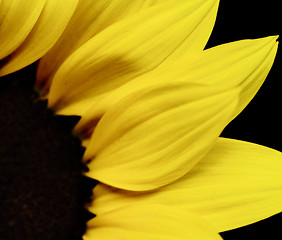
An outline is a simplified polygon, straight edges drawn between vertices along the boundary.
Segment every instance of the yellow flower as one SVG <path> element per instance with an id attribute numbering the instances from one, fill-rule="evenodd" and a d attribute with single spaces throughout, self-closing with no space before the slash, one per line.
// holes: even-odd
<path id="1" fill-rule="evenodd" d="M 24 67 L 40 58 L 37 75 L 37 83 L 49 105 L 57 114 L 82 116 L 74 131 L 85 133 L 83 143 L 86 148 L 84 160 L 89 162 L 88 176 L 101 182 L 94 190 L 94 201 L 89 210 L 98 215 L 89 224 L 85 239 L 221 239 L 218 233 L 258 221 L 281 211 L 281 183 L 282 158 L 280 152 L 251 143 L 218 137 L 226 125 L 241 112 L 254 96 L 264 81 L 274 60 L 278 44 L 275 36 L 252 40 L 243 40 L 204 50 L 215 21 L 219 0 L 116 1 L 40 0 L 30 0 L 24 3 L 20 0 L 1 0 L 0 17 L 0 57 L 2 61 L 0 75 L 5 75 Z"/>

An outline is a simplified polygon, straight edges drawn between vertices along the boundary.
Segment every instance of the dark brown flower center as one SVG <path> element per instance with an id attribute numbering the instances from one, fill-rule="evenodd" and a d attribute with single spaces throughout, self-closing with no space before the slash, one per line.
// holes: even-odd
<path id="1" fill-rule="evenodd" d="M 15 240 L 52 239 L 57 240 L 68 239 L 80 239 L 85 231 L 86 222 L 91 216 L 84 208 L 85 203 L 90 202 L 91 191 L 95 183 L 81 174 L 86 168 L 81 161 L 84 150 L 81 146 L 80 140 L 71 134 L 72 130 L 79 117 L 55 116 L 53 112 L 47 109 L 47 103 L 38 99 L 37 93 L 33 90 L 35 79 L 36 64 L 27 68 L 4 77 L 0 78 L 0 207 L 0 223 L 0 238 Z"/>

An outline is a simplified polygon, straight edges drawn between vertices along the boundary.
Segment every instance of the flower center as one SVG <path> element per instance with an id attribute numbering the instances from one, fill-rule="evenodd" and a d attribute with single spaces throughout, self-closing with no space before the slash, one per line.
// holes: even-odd
<path id="1" fill-rule="evenodd" d="M 90 201 L 94 181 L 82 176 L 82 173 L 86 168 L 81 161 L 84 150 L 79 140 L 70 133 L 79 117 L 55 116 L 53 112 L 47 108 L 47 102 L 39 100 L 37 93 L 33 90 L 35 79 L 36 64 L 20 71 L 1 78 L 0 99 L 0 186 L 1 218 L 0 236 L 4 239 L 80 239 L 86 228 L 86 221 L 92 216 L 84 209 L 84 204 Z"/>

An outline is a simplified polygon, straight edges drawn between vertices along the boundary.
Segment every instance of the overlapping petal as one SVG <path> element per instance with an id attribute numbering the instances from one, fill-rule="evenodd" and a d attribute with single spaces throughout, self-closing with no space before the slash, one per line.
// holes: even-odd
<path id="1" fill-rule="evenodd" d="M 182 209 L 176 207 L 172 208 L 171 207 L 159 204 L 152 205 L 148 204 L 135 204 L 137 205 L 128 206 L 114 211 L 99 215 L 89 222 L 88 223 L 88 228 L 87 232 L 84 236 L 84 240 L 92 240 L 96 239 L 103 240 L 114 240 L 118 239 L 129 240 L 135 239 L 136 240 L 185 240 L 189 239 L 194 240 L 217 240 L 222 239 L 207 222 L 196 215 Z"/>
<path id="2" fill-rule="evenodd" d="M 277 49 L 276 35 L 275 36 L 252 40 L 243 40 L 222 45 L 206 50 L 201 54 L 199 54 L 191 59 L 189 55 L 185 55 L 176 60 L 156 69 L 133 80 L 108 94 L 103 98 L 95 103 L 82 117 L 76 128 L 77 131 L 82 131 L 86 129 L 110 107 L 134 89 L 152 85 L 162 82 L 173 82 L 176 80 L 187 81 L 211 85 L 227 85 L 230 87 L 240 86 L 241 90 L 239 103 L 237 109 L 234 113 L 234 117 L 242 111 L 256 93 L 264 81 L 273 63 Z"/>
<path id="3" fill-rule="evenodd" d="M 75 10 L 78 2 L 78 0 L 48 0 L 44 6 L 40 16 L 32 29 L 26 38 L 21 44 L 11 55 L 6 63 L 1 67 L 0 72 L 0 76 L 2 76 L 18 70 L 34 62 L 43 56 L 55 43 L 61 35 L 69 21 Z M 20 1 L 28 7 L 28 9 L 32 8 L 31 4 L 25 1 Z M 21 17 L 19 22 L 26 20 Z M 17 39 L 19 35 L 15 35 L 15 39 Z M 11 28 L 15 28 L 12 25 Z M 13 40 L 10 42 L 14 42 L 14 38 Z"/>
<path id="4" fill-rule="evenodd" d="M 187 174 L 179 180 L 156 191 L 139 193 L 115 189 L 104 185 L 100 184 L 94 189 L 94 202 L 90 210 L 96 214 L 100 215 L 118 208 L 134 204 L 136 205 L 140 203 L 166 204 L 172 208 L 179 207 L 193 212 L 199 215 L 209 222 L 219 232 L 225 231 L 246 225 L 263 219 L 269 217 L 274 214 L 281 212 L 282 208 L 282 204 L 281 200 L 282 196 L 282 153 L 266 147 L 251 143 L 229 139 L 219 138 L 216 144 L 208 154 Z"/>
<path id="5" fill-rule="evenodd" d="M 214 23 L 218 2 L 217 0 L 195 0 L 189 1 L 173 0 L 149 8 L 110 26 L 98 34 L 71 55 L 62 65 L 55 74 L 48 98 L 49 107 L 55 107 L 57 113 L 61 114 L 82 115 L 93 103 L 96 99 L 136 77 L 154 69 L 165 61 L 169 61 L 170 57 L 174 58 L 184 51 L 188 54 L 192 55 L 202 51 L 207 41 Z"/>
<path id="6" fill-rule="evenodd" d="M 0 22 L 1 26 L 0 31 L 0 60 L 6 57 L 14 51 L 23 42 L 30 32 L 38 19 L 40 15 L 45 4 L 46 0 L 2 0 L 0 10 Z"/>
<path id="7" fill-rule="evenodd" d="M 134 91 L 111 108 L 107 112 L 100 120 L 92 136 L 84 155 L 85 160 L 92 160 L 88 166 L 91 171 L 85 174 L 88 176 L 115 187 L 132 190 L 147 190 L 159 187 L 174 181 L 185 174 L 206 154 L 230 119 L 236 107 L 239 89 L 229 89 L 185 83 L 174 84 L 163 84 Z"/>
<path id="8" fill-rule="evenodd" d="M 53 75 L 65 59 L 73 52 L 99 32 L 106 28 L 108 26 L 118 21 L 139 11 L 162 2 L 161 0 L 141 0 L 137 1 L 127 0 L 120 1 L 112 0 L 97 0 L 93 1 L 80 1 L 72 18 L 63 34 L 52 49 L 41 59 L 38 67 L 37 78 L 37 84 L 43 85 L 46 91 L 50 86 Z"/>

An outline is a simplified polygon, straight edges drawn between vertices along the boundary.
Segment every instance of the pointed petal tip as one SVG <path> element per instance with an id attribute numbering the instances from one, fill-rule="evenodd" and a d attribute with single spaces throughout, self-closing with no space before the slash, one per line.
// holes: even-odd
<path id="1" fill-rule="evenodd" d="M 277 43 L 278 41 L 279 35 L 270 35 L 272 36 L 268 36 L 261 39 L 269 39 L 269 42 L 272 42 Z"/>
<path id="2" fill-rule="evenodd" d="M 276 41 L 278 41 L 279 35 L 275 35 L 272 37 L 274 37 Z"/>
<path id="3" fill-rule="evenodd" d="M 279 42 L 278 38 L 279 40 L 279 35 L 274 35 L 270 36 L 264 38 L 269 38 L 269 41 L 272 42 L 273 42 L 273 44 L 277 45 Z"/>

